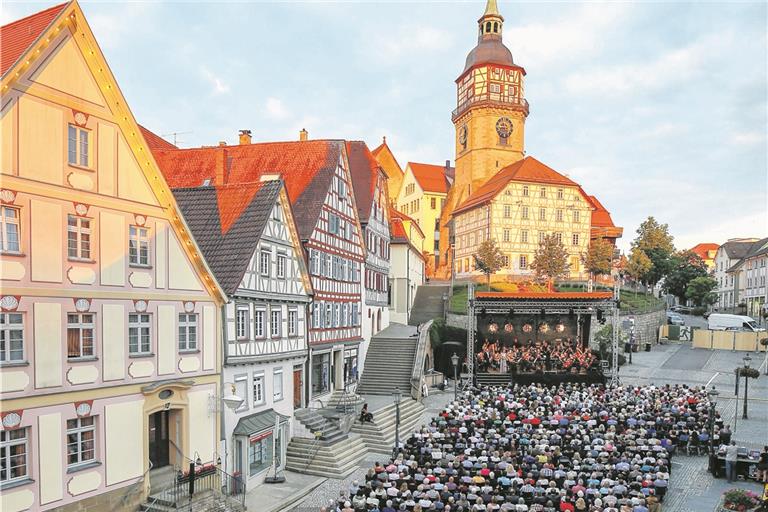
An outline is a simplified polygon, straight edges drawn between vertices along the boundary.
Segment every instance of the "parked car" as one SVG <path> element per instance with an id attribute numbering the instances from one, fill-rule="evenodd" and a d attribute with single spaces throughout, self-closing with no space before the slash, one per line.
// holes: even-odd
<path id="1" fill-rule="evenodd" d="M 675 312 L 683 314 L 691 314 L 693 310 L 691 307 L 682 305 L 676 305 L 671 308 L 671 309 L 674 313 Z"/>
<path id="2" fill-rule="evenodd" d="M 677 313 L 672 311 L 667 311 L 667 323 L 670 325 L 678 325 L 682 326 L 685 325 L 685 320 L 681 315 Z"/>
<path id="3" fill-rule="evenodd" d="M 757 322 L 752 318 L 748 316 L 717 313 L 711 313 L 708 318 L 708 328 L 711 330 L 736 330 L 750 332 L 766 331 L 764 330 L 766 329 L 758 327 Z"/>

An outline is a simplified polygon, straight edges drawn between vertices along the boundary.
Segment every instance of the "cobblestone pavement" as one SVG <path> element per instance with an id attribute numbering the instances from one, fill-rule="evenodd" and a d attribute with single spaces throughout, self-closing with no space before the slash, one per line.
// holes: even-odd
<path id="1" fill-rule="evenodd" d="M 759 379 L 750 381 L 748 420 L 742 420 L 743 392 L 741 388 L 738 404 L 734 394 L 735 377 L 732 369 L 743 364 L 742 359 L 744 353 L 725 351 L 713 351 L 691 348 L 690 343 L 658 345 L 652 351 L 633 354 L 633 363 L 622 368 L 620 376 L 622 383 L 639 385 L 677 383 L 702 386 L 710 383 L 716 386 L 720 393 L 717 408 L 728 423 L 735 428 L 733 438 L 741 445 L 757 449 L 768 444 L 768 376 L 762 374 Z M 681 456 L 674 457 L 669 490 L 663 506 L 664 512 L 715 512 L 721 493 L 732 487 L 741 487 L 761 493 L 762 487 L 754 482 L 737 482 L 729 485 L 724 479 L 714 479 L 707 471 L 707 456 Z M 295 512 L 317 512 L 321 506 L 338 496 L 340 490 L 346 490 L 355 479 L 362 482 L 368 469 L 377 461 L 383 462 L 382 456 L 368 456 L 353 473 L 343 480 L 329 479 L 289 511 Z M 423 421 L 427 422 L 441 410 L 453 397 L 452 392 L 437 392 L 426 399 Z M 763 364 L 762 354 L 752 354 L 754 367 Z M 761 366 L 764 374 L 765 366 Z"/>

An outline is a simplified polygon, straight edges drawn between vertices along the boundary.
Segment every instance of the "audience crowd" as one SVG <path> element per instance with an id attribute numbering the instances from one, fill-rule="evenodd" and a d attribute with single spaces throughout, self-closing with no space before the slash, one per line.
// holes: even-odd
<path id="1" fill-rule="evenodd" d="M 670 460 L 685 439 L 697 438 L 708 426 L 708 402 L 704 389 L 679 385 L 607 388 L 599 385 L 566 384 L 549 388 L 538 385 L 523 386 L 511 384 L 505 387 L 486 387 L 467 391 L 406 441 L 387 465 L 377 463 L 368 473 L 364 483 L 356 482 L 335 501 L 323 508 L 327 511 L 441 512 L 652 512 L 658 510 L 666 492 L 671 470 Z"/>
<path id="2" fill-rule="evenodd" d="M 588 347 L 584 347 L 578 340 L 570 339 L 557 339 L 550 341 L 539 341 L 535 343 L 521 344 L 516 341 L 510 346 L 503 345 L 500 341 L 493 341 L 485 340 L 476 356 L 477 365 L 480 372 L 517 373 L 538 373 L 547 371 L 575 373 L 584 373 L 597 370 L 599 361 L 595 355 Z"/>

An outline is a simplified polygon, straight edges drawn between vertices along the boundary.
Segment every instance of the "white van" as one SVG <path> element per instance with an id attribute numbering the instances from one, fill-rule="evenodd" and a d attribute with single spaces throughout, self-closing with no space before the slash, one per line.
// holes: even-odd
<path id="1" fill-rule="evenodd" d="M 766 329 L 759 328 L 755 320 L 748 316 L 728 314 L 713 313 L 709 315 L 708 322 L 708 328 L 711 330 L 732 330 L 752 332 L 763 331 Z"/>

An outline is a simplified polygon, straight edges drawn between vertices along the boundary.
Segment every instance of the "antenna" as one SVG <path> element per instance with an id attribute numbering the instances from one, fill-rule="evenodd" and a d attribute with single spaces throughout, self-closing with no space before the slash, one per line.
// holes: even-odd
<path id="1" fill-rule="evenodd" d="M 173 145 L 177 146 L 179 141 L 180 142 L 184 142 L 178 140 L 178 135 L 181 135 L 195 133 L 192 131 L 185 131 L 181 132 L 173 132 L 165 134 L 161 134 L 161 137 L 166 138 L 172 136 L 173 138 Z"/>

